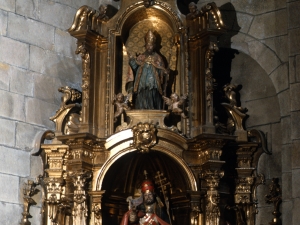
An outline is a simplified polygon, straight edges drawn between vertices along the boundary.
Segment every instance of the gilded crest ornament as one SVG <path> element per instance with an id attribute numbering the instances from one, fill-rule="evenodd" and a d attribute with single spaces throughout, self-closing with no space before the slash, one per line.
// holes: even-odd
<path id="1" fill-rule="evenodd" d="M 132 128 L 133 132 L 133 146 L 138 150 L 142 152 L 149 152 L 150 148 L 154 146 L 156 144 L 157 140 L 156 133 L 156 129 L 154 124 L 146 123 L 138 123 L 137 125 Z"/>

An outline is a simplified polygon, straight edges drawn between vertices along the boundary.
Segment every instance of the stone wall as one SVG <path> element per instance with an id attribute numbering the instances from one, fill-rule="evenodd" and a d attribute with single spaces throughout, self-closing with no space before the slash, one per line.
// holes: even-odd
<path id="1" fill-rule="evenodd" d="M 71 26 L 75 13 L 79 7 L 86 4 L 98 10 L 100 0 L 57 0 L 53 1 L 39 0 L 3 0 L 0 4 L 0 93 L 1 97 L 0 118 L 1 129 L 0 142 L 0 185 L 0 225 L 16 225 L 20 223 L 23 209 L 22 187 L 25 180 L 35 178 L 42 172 L 40 158 L 31 156 L 34 146 L 35 135 L 44 130 L 54 128 L 54 124 L 49 119 L 59 107 L 60 101 L 59 87 L 68 85 L 80 89 L 81 73 L 81 58 L 75 55 L 76 42 L 66 31 Z M 32 224 L 40 224 L 40 196 L 37 196 L 36 200 L 39 204 L 31 209 L 30 213 L 33 217 Z"/>
<path id="2" fill-rule="evenodd" d="M 1 126 L 0 145 L 0 225 L 11 225 L 20 223 L 23 204 L 21 189 L 24 181 L 38 176 L 41 171 L 41 163 L 38 157 L 31 156 L 35 138 L 38 133 L 47 129 L 54 129 L 53 124 L 48 118 L 54 114 L 60 103 L 60 95 L 56 88 L 67 85 L 80 89 L 81 61 L 75 54 L 76 42 L 66 31 L 70 26 L 77 9 L 85 4 L 97 9 L 101 3 L 113 4 L 116 8 L 119 2 L 108 0 L 3 0 L 0 5 L 0 92 L 1 96 L 0 121 Z M 271 156 L 263 155 L 260 161 L 258 172 L 263 172 L 266 177 L 266 186 L 259 186 L 259 203 L 260 211 L 257 218 L 257 224 L 268 224 L 272 218 L 272 206 L 264 204 L 264 195 L 268 194 L 268 186 L 272 177 L 279 177 L 283 192 L 282 214 L 283 224 L 297 224 L 300 219 L 299 209 L 300 205 L 300 128 L 299 124 L 300 112 L 300 15 L 300 0 L 214 0 L 221 9 L 229 29 L 228 34 L 220 38 L 220 47 L 237 50 L 232 60 L 230 75 L 234 84 L 241 84 L 241 105 L 248 108 L 250 117 L 247 122 L 247 129 L 254 128 L 262 130 L 267 133 L 269 148 L 274 152 Z M 31 210 L 33 217 L 32 224 L 40 225 L 40 203 Z M 199 7 L 210 1 L 198 1 Z M 35 201 L 40 202 L 42 196 L 37 196 Z"/>

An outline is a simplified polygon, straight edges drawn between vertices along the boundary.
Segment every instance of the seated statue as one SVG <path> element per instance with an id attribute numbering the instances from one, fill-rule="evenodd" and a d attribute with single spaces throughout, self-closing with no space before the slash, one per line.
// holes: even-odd
<path id="1" fill-rule="evenodd" d="M 142 184 L 141 189 L 142 193 L 140 197 L 133 200 L 131 196 L 126 199 L 129 201 L 129 211 L 125 213 L 122 220 L 120 225 L 127 225 L 131 224 L 140 225 L 169 225 L 169 219 L 164 207 L 164 205 L 158 196 L 155 195 L 154 189 L 154 185 L 150 180 L 146 179 Z"/>

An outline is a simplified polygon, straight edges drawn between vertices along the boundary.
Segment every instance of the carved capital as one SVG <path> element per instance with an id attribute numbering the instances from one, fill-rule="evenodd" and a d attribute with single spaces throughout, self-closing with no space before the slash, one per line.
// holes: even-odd
<path id="1" fill-rule="evenodd" d="M 218 188 L 220 179 L 224 176 L 224 171 L 216 170 L 211 170 L 207 169 L 201 172 L 200 177 L 206 181 L 207 187 L 208 188 L 212 190 L 216 190 L 214 189 Z"/>

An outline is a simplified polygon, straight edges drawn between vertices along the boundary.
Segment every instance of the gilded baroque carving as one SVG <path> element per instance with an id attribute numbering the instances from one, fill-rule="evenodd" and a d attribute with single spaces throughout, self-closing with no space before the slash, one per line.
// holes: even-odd
<path id="1" fill-rule="evenodd" d="M 70 32 L 79 31 L 83 31 L 92 30 L 99 33 L 101 32 L 101 28 L 102 24 L 103 23 L 107 22 L 109 19 L 106 13 L 107 11 L 107 5 L 100 5 L 99 10 L 100 11 L 97 11 L 85 5 L 81 7 L 80 7 L 77 12 L 74 18 L 72 26 L 70 27 L 68 31 Z"/>
<path id="2" fill-rule="evenodd" d="M 79 112 L 81 108 L 81 103 L 82 99 L 81 92 L 76 89 L 71 88 L 67 86 L 66 87 L 62 87 L 57 90 L 63 94 L 61 98 L 61 105 L 59 110 L 57 110 L 56 115 L 50 118 L 56 125 L 56 135 L 66 134 L 77 133 L 79 129 L 78 127 L 80 122 Z"/>
<path id="3" fill-rule="evenodd" d="M 74 191 L 74 195 L 73 199 L 74 203 L 72 211 L 73 220 L 73 224 L 76 225 L 86 225 L 87 223 L 88 211 L 86 184 L 87 180 L 91 178 L 91 172 L 89 171 L 82 171 L 78 172 L 69 172 L 68 176 L 72 178 L 72 179 L 75 190 Z"/>
<path id="4" fill-rule="evenodd" d="M 168 110 L 170 110 L 173 114 L 178 115 L 180 115 L 183 119 L 187 118 L 187 117 L 184 112 L 184 109 L 182 109 L 184 106 L 188 96 L 186 94 L 182 96 L 177 95 L 179 94 L 173 93 L 172 93 L 170 97 L 170 98 L 165 97 L 167 96 L 163 96 L 164 101 L 168 106 Z"/>
<path id="5" fill-rule="evenodd" d="M 39 185 L 39 182 L 35 182 L 31 180 L 28 180 L 27 183 L 24 183 L 23 194 L 23 198 L 24 202 L 23 203 L 23 208 L 22 219 L 20 225 L 29 225 L 32 223 L 27 219 L 32 217 L 29 212 L 30 208 L 31 205 L 35 205 L 36 203 L 32 198 L 39 190 L 35 187 Z"/>
<path id="6" fill-rule="evenodd" d="M 146 123 L 138 123 L 137 125 L 132 128 L 133 132 L 133 146 L 138 150 L 142 152 L 149 152 L 150 149 L 155 145 L 157 141 L 156 132 L 156 128 L 154 124 Z"/>
<path id="7" fill-rule="evenodd" d="M 215 80 L 213 77 L 212 72 L 213 64 L 213 60 L 214 52 L 218 51 L 219 50 L 217 44 L 211 41 L 205 55 L 206 63 L 206 72 L 205 70 L 206 78 L 206 93 L 207 107 L 211 107 L 212 105 L 212 96 L 214 88 L 214 84 Z"/>
<path id="8" fill-rule="evenodd" d="M 121 115 L 125 116 L 124 115 L 125 110 L 130 110 L 130 107 L 128 105 L 129 96 L 126 97 L 126 99 L 122 93 L 118 93 L 115 97 L 113 101 L 113 105 L 115 105 L 115 111 L 114 118 L 114 122 L 117 122 L 117 120 Z M 122 122 L 121 120 L 121 124 L 125 122 L 124 121 Z"/>
<path id="9" fill-rule="evenodd" d="M 201 178 L 205 180 L 207 189 L 206 196 L 206 206 L 205 210 L 206 214 L 205 224 L 208 225 L 217 225 L 219 224 L 220 216 L 219 201 L 220 197 L 217 189 L 219 185 L 220 179 L 224 176 L 224 172 L 222 171 L 216 170 L 212 170 L 206 169 L 208 170 L 203 170 L 201 173 Z"/>
<path id="10" fill-rule="evenodd" d="M 80 54 L 82 59 L 82 68 L 83 72 L 82 77 L 82 92 L 83 90 L 82 97 L 83 107 L 85 110 L 88 104 L 89 95 L 90 77 L 90 55 L 86 48 L 85 43 L 86 42 L 81 42 L 80 44 L 79 42 L 75 53 L 78 54 Z"/>

